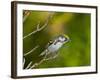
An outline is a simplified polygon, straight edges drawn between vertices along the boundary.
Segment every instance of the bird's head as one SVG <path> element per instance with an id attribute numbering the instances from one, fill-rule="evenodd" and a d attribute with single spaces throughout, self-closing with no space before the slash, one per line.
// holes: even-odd
<path id="1" fill-rule="evenodd" d="M 70 41 L 70 39 L 67 35 L 63 34 L 61 34 L 58 38 L 59 42 L 65 43 Z"/>

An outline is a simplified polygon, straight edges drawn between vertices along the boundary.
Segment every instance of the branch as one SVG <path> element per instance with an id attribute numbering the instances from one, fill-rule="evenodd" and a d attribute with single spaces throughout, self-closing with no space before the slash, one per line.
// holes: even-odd
<path id="1" fill-rule="evenodd" d="M 22 38 L 24 39 L 32 35 L 33 34 L 34 34 L 42 30 L 48 25 L 49 21 L 52 17 L 54 13 L 52 13 L 47 19 L 45 23 L 41 28 L 40 26 L 40 22 L 37 24 L 36 29 L 37 30 L 33 31 L 27 35 Z M 30 62 L 26 68 L 26 69 L 30 68 L 30 69 L 35 67 L 36 66 L 40 64 L 45 60 L 46 56 L 45 54 L 45 57 L 38 63 L 33 64 L 33 66 L 30 65 L 32 65 L 32 61 Z M 38 45 L 32 49 L 28 52 L 23 55 L 26 56 L 36 50 L 39 46 Z M 25 61 L 24 59 L 23 65 L 25 65 Z"/>
<path id="2" fill-rule="evenodd" d="M 46 27 L 48 25 L 49 21 L 52 17 L 54 13 L 52 13 L 47 19 L 45 23 L 41 28 L 40 25 L 40 21 L 37 25 L 37 29 L 34 31 L 33 31 L 27 35 L 22 38 L 24 39 L 32 35 L 33 34 L 34 34 L 40 31 Z"/>
<path id="3" fill-rule="evenodd" d="M 46 53 L 43 59 L 41 60 L 37 63 L 33 64 L 30 68 L 31 69 L 39 65 L 43 62 L 44 62 L 47 56 L 48 52 L 48 50 L 46 50 L 41 53 L 45 52 Z"/>
<path id="4" fill-rule="evenodd" d="M 37 46 L 32 49 L 28 52 L 23 55 L 26 56 L 35 51 L 39 46 L 38 44 Z"/>
<path id="5" fill-rule="evenodd" d="M 32 69 L 37 66 L 41 64 L 41 63 L 45 61 L 45 59 L 46 55 L 39 63 L 36 63 L 31 66 L 30 69 Z"/>
<path id="6" fill-rule="evenodd" d="M 25 69 L 29 69 L 32 63 L 32 61 L 31 61 Z"/>
<path id="7" fill-rule="evenodd" d="M 32 34 L 36 34 L 34 33 L 38 32 L 38 28 L 40 24 L 41 23 L 38 23 L 37 28 L 35 31 L 33 31 L 27 35 L 22 38 L 24 39 L 32 35 Z"/>
<path id="8" fill-rule="evenodd" d="M 46 60 L 44 61 L 46 61 L 54 59 L 59 55 L 57 54 L 52 57 L 44 59 Z"/>
<path id="9" fill-rule="evenodd" d="M 35 51 L 39 46 L 38 45 L 32 49 L 28 52 L 23 55 L 26 56 Z M 32 61 L 26 68 L 26 69 L 30 67 L 32 63 Z M 23 68 L 25 64 L 25 59 L 24 57 L 23 64 Z"/>
<path id="10" fill-rule="evenodd" d="M 48 52 L 49 54 L 48 50 L 46 50 L 46 54 L 43 59 L 39 62 L 34 64 L 29 68 L 32 69 L 41 64 L 42 62 L 54 59 L 59 55 L 57 54 L 54 55 L 54 56 L 47 58 L 46 59 Z"/>
<path id="11" fill-rule="evenodd" d="M 23 67 L 24 69 L 25 61 L 25 57 L 23 60 Z"/>

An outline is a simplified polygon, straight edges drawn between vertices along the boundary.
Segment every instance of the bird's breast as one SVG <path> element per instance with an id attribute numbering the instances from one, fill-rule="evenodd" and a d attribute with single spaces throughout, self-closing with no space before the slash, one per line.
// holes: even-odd
<path id="1" fill-rule="evenodd" d="M 55 44 L 51 44 L 48 48 L 49 51 L 52 52 L 58 51 L 59 49 L 63 44 L 58 42 L 55 46 Z"/>

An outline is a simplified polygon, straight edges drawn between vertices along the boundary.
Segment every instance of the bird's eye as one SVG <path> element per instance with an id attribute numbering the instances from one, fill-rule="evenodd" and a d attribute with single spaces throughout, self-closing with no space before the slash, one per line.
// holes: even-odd
<path id="1" fill-rule="evenodd" d="M 68 38 L 65 38 L 65 41 L 68 41 Z"/>

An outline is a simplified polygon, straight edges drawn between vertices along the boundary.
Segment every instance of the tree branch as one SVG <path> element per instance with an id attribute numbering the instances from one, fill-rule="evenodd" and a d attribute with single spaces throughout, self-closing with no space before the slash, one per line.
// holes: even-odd
<path id="1" fill-rule="evenodd" d="M 38 28 L 34 31 L 33 31 L 27 35 L 22 38 L 24 39 L 32 35 L 33 34 L 34 34 L 42 30 L 48 25 L 49 21 L 52 17 L 54 13 L 52 13 L 47 19 L 45 23 L 41 28 L 40 26 L 40 22 L 38 23 L 36 28 Z"/>
<path id="2" fill-rule="evenodd" d="M 32 63 L 32 61 L 31 61 L 25 69 L 29 69 Z"/>
<path id="3" fill-rule="evenodd" d="M 23 67 L 24 69 L 25 62 L 25 58 L 23 58 Z"/>
<path id="4" fill-rule="evenodd" d="M 26 56 L 35 51 L 39 46 L 38 44 L 37 46 L 36 46 L 28 52 L 23 55 Z"/>
<path id="5" fill-rule="evenodd" d="M 31 33 L 28 34 L 29 34 L 23 37 L 24 40 L 26 38 L 32 35 L 32 34 L 34 34 L 42 30 L 48 25 L 49 21 L 53 16 L 54 13 L 50 14 L 50 16 L 47 19 L 45 23 L 42 27 L 40 27 L 40 22 L 37 24 L 37 26 L 36 26 L 36 30 L 32 31 Z M 45 57 L 41 61 L 39 61 L 39 63 L 36 63 L 32 65 L 32 60 L 25 69 L 31 69 L 39 65 L 39 64 L 41 64 L 45 59 L 46 58 L 46 54 Z M 30 51 L 24 54 L 24 56 L 26 56 L 28 55 L 34 51 L 39 47 L 38 45 L 32 49 Z M 23 65 L 25 65 L 25 60 L 23 61 Z M 32 65 L 32 66 L 31 65 Z"/>
<path id="6" fill-rule="evenodd" d="M 48 51 L 49 50 L 46 50 L 41 53 L 45 53 L 44 52 L 46 53 L 43 59 L 42 59 L 38 62 L 34 64 L 29 68 L 32 69 L 35 67 L 39 65 L 44 61 L 45 61 Z"/>

